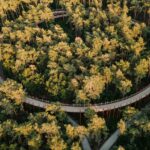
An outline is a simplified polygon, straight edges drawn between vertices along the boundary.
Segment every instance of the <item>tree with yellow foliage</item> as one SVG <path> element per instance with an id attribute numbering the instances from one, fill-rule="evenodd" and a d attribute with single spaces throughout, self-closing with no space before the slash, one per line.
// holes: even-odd
<path id="1" fill-rule="evenodd" d="M 118 127 L 121 134 L 125 134 L 126 128 L 126 123 L 122 120 L 120 120 L 118 124 Z"/>
<path id="2" fill-rule="evenodd" d="M 107 136 L 107 131 L 108 131 L 107 129 L 105 120 L 103 118 L 99 117 L 96 115 L 94 115 L 93 118 L 91 118 L 88 124 L 88 128 L 90 141 L 91 141 L 93 146 L 95 145 L 100 146 L 100 142 L 106 138 Z"/>
<path id="3" fill-rule="evenodd" d="M 114 150 L 118 148 L 118 149 L 123 147 L 123 148 L 127 150 L 130 149 L 135 149 L 139 150 L 143 148 L 145 149 L 149 149 L 150 147 L 149 141 L 150 133 L 150 128 L 149 111 L 149 105 L 147 105 L 147 108 L 140 111 L 140 112 L 133 108 L 127 108 L 124 113 L 125 113 L 124 116 L 125 116 L 122 121 L 122 118 L 118 124 L 119 130 L 120 128 L 121 135 L 113 149 Z M 124 121 L 124 120 L 129 120 L 130 117 L 130 124 L 126 125 L 126 124 Z M 134 116 L 135 116 L 133 120 L 132 117 Z M 122 145 L 121 147 L 119 146 Z M 128 119 L 127 118 L 128 116 Z"/>

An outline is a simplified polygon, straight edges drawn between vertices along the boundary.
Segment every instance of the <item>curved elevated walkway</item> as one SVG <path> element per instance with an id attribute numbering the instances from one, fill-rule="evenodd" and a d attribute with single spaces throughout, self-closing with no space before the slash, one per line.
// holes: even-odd
<path id="1" fill-rule="evenodd" d="M 61 104 L 61 109 L 66 112 L 77 113 L 81 113 L 85 112 L 86 109 L 90 107 L 91 108 L 95 110 L 97 112 L 101 112 L 109 110 L 111 110 L 119 108 L 130 105 L 131 104 L 132 104 L 141 100 L 149 95 L 150 95 L 150 85 L 148 86 L 137 93 L 134 94 L 129 97 L 124 98 L 117 101 L 115 101 L 111 103 L 98 104 L 86 106 L 78 106 L 75 104 L 73 105 Z M 43 108 L 44 107 L 45 107 L 50 104 L 50 103 L 43 100 L 39 100 L 27 97 L 25 100 L 25 103 L 33 105 L 39 107 L 39 106 Z"/>
<path id="2" fill-rule="evenodd" d="M 85 112 L 86 109 L 90 107 L 91 108 L 95 110 L 97 112 L 101 112 L 115 109 L 130 105 L 141 100 L 149 95 L 150 95 L 150 83 L 148 86 L 136 93 L 128 97 L 126 97 L 122 99 L 112 102 L 108 103 L 96 104 L 95 105 L 83 106 L 75 104 L 70 105 L 66 104 L 59 104 L 61 105 L 61 109 L 66 112 L 75 113 L 81 113 Z M 47 106 L 51 104 L 51 103 L 45 100 L 41 100 L 34 98 L 26 97 L 25 101 L 23 102 L 37 107 L 44 108 L 48 107 Z M 5 80 L 2 77 L 2 68 L 0 64 L 0 81 L 1 83 Z"/>

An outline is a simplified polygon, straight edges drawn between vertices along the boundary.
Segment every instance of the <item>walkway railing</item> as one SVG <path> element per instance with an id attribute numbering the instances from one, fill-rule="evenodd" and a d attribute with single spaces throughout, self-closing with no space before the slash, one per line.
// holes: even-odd
<path id="1" fill-rule="evenodd" d="M 109 110 L 120 108 L 126 106 L 127 106 L 140 100 L 141 100 L 149 95 L 150 95 L 150 85 L 147 86 L 141 90 L 136 93 L 133 94 L 129 96 L 115 101 L 102 103 L 98 104 L 89 104 L 85 105 L 81 104 L 69 104 L 59 103 L 61 108 L 65 111 L 68 112 L 81 113 L 85 112 L 86 109 L 90 107 L 91 108 L 95 110 L 96 112 L 100 112 L 104 111 Z M 35 97 L 27 97 L 25 101 L 25 102 L 29 103 L 29 101 L 33 102 L 37 107 L 38 103 L 39 105 L 43 105 L 46 106 L 52 104 L 54 104 L 54 102 L 51 102 L 47 100 L 34 98 Z M 44 104 L 41 104 L 42 103 Z"/>
<path id="2" fill-rule="evenodd" d="M 129 96 L 125 97 L 121 99 L 110 102 L 101 103 L 97 104 L 79 104 L 69 104 L 59 103 L 62 110 L 64 110 L 66 112 L 82 113 L 85 112 L 86 109 L 90 107 L 91 108 L 95 110 L 96 112 L 100 112 L 110 110 L 119 108 L 130 105 L 131 104 L 141 100 L 149 95 L 150 95 L 150 84 L 144 88 L 136 93 L 133 94 Z M 41 107 L 43 108 L 47 106 L 47 105 L 54 104 L 54 102 L 51 102 L 47 100 L 41 99 L 40 99 L 33 97 L 27 96 L 24 102 L 24 103 L 31 104 L 35 106 Z M 2 67 L 0 67 L 0 82 L 2 82 L 5 80 L 2 77 Z"/>

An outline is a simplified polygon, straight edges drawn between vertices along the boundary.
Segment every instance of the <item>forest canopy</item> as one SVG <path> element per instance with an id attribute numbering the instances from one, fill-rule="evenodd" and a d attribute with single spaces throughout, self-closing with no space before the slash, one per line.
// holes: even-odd
<path id="1" fill-rule="evenodd" d="M 75 126 L 71 123 L 69 118 L 68 118 L 67 114 L 60 109 L 59 105 L 55 104 L 47 106 L 46 110 L 39 109 L 39 110 L 32 107 L 23 105 L 23 102 L 25 97 L 25 93 L 21 84 L 19 84 L 15 81 L 11 80 L 7 80 L 2 84 L 0 84 L 0 150 L 17 150 L 15 149 L 23 150 L 38 150 L 42 149 L 47 150 L 82 150 L 82 145 L 81 143 L 85 136 L 89 136 L 90 140 L 93 141 L 96 145 L 107 138 L 107 134 L 108 130 L 106 126 L 106 123 L 104 119 L 95 114 L 89 117 L 86 125 L 81 125 Z"/>
<path id="2" fill-rule="evenodd" d="M 123 120 L 120 121 L 118 125 L 119 128 L 121 132 L 121 136 L 118 140 L 114 147 L 113 146 L 113 150 L 116 150 L 118 147 L 118 150 L 133 150 L 131 149 L 142 150 L 140 149 L 146 150 L 150 148 L 149 140 L 150 136 L 150 117 L 149 108 L 150 110 L 149 103 L 145 108 L 140 111 L 138 111 L 132 107 L 126 108 L 123 114 Z M 128 120 L 131 116 L 131 120 L 133 116 L 137 116 L 130 122 L 130 126 L 128 128 L 125 122 L 128 122 Z"/>
<path id="3" fill-rule="evenodd" d="M 77 1 L 63 0 L 55 6 L 62 9 L 60 10 L 65 10 L 68 16 L 65 18 L 55 19 L 55 13 L 53 6 L 56 2 L 44 0 L 39 1 L 37 0 L 19 0 L 14 3 L 9 0 L 0 2 L 0 30 L 1 34 L 0 41 L 0 61 L 2 62 L 5 76 L 16 80 L 21 83 L 28 93 L 33 96 L 50 99 L 50 101 L 57 101 L 71 103 L 93 103 L 102 102 L 107 100 L 111 101 L 129 94 L 136 91 L 143 80 L 149 78 L 150 72 L 150 50 L 148 33 L 149 31 L 149 26 L 142 22 L 135 20 L 132 14 L 134 6 L 130 7 L 127 0 L 119 0 L 109 1 L 96 0 L 88 2 L 76 0 Z M 146 2 L 146 12 L 148 12 L 147 7 L 150 3 Z M 70 31 L 66 30 L 67 27 Z M 72 37 L 72 32 L 74 36 Z"/>
<path id="4" fill-rule="evenodd" d="M 149 139 L 150 137 L 150 116 L 148 104 L 145 109 L 137 110 L 142 106 L 146 104 L 148 99 L 146 97 L 150 86 L 140 93 L 139 91 L 149 84 L 150 78 L 150 0 L 0 0 L 0 150 L 81 150 L 91 146 L 92 150 L 96 150 L 104 146 L 116 134 L 121 136 L 112 149 L 124 150 L 141 149 L 145 150 L 150 149 Z M 124 106 L 129 104 L 126 98 L 133 94 L 137 95 L 131 99 L 136 108 Z M 63 110 L 70 111 L 74 112 L 78 109 L 78 114 L 69 113 L 69 117 Z M 118 126 L 118 130 L 109 139 L 108 134 L 113 132 Z M 115 108 L 115 101 L 112 106 L 110 103 L 118 99 L 118 106 Z M 136 98 L 143 100 L 141 104 Z M 108 104 L 108 109 L 106 109 L 104 104 Z M 121 98 L 125 99 L 122 103 Z M 101 112 L 96 114 L 97 110 Z"/>

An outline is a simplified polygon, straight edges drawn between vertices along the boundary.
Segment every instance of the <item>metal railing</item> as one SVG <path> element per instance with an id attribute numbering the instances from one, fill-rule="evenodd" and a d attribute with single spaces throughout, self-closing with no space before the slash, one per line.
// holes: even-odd
<path id="1" fill-rule="evenodd" d="M 94 107 L 98 106 L 97 107 L 105 105 L 111 105 L 109 104 L 119 103 L 125 101 L 129 100 L 128 99 L 133 97 L 144 92 L 145 90 L 149 89 L 150 89 L 150 85 L 149 83 L 149 85 L 145 87 L 139 91 L 135 93 L 120 99 L 109 102 L 109 101 L 103 103 L 93 104 L 75 104 L 59 103 L 61 106 L 79 107 L 89 107 L 94 106 Z M 29 96 L 27 97 L 37 101 L 43 102 L 49 104 L 55 104 L 55 102 L 51 102 L 47 100 L 37 98 L 35 97 Z M 148 95 L 150 94 L 150 90 L 149 91 L 149 93 L 145 95 L 140 95 L 139 98 L 137 98 L 136 102 L 137 101 L 142 99 Z M 128 101 L 128 104 L 126 105 L 128 105 L 135 102 L 135 101 L 131 100 L 132 101 Z"/>

